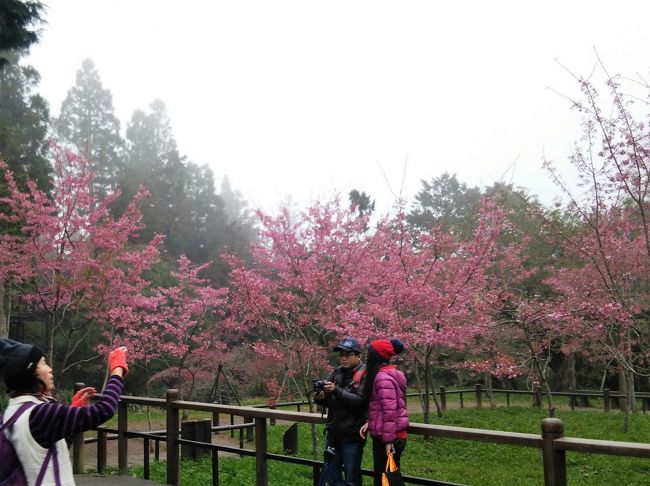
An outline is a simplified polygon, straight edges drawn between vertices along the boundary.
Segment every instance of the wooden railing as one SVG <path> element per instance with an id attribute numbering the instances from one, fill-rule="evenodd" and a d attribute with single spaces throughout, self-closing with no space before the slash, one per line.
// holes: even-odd
<path id="1" fill-rule="evenodd" d="M 612 401 L 620 399 L 627 399 L 627 395 L 621 393 L 617 391 L 612 391 L 608 389 L 600 391 L 585 390 L 569 391 L 555 391 L 550 393 L 553 398 L 564 397 L 568 398 L 568 405 L 573 410 L 577 405 L 577 399 L 586 399 L 593 398 L 602 400 L 604 411 L 609 412 L 612 410 Z M 440 400 L 442 410 L 446 411 L 447 397 L 458 394 L 460 403 L 460 407 L 465 408 L 465 395 L 473 395 L 475 406 L 481 409 L 482 405 L 482 398 L 487 396 L 488 391 L 483 388 L 479 383 L 472 389 L 466 389 L 448 390 L 443 386 L 440 387 L 440 391 L 436 393 Z M 511 396 L 522 395 L 531 396 L 533 403 L 540 405 L 542 399 L 545 393 L 539 388 L 532 390 L 521 390 L 493 389 L 491 390 L 494 395 L 505 395 L 506 401 L 506 406 L 510 406 L 511 402 Z M 645 413 L 650 403 L 650 392 L 637 392 L 634 397 L 641 402 L 641 410 Z M 418 396 L 417 392 L 409 395 Z"/>
<path id="2" fill-rule="evenodd" d="M 602 400 L 603 410 L 609 413 L 612 409 L 614 401 L 618 399 L 627 399 L 626 395 L 616 391 L 605 389 L 601 391 L 586 390 L 570 391 L 559 391 L 551 392 L 551 397 L 568 397 L 568 406 L 573 410 L 577 405 L 578 398 L 587 400 L 591 398 Z M 482 408 L 484 398 L 488 398 L 488 391 L 478 383 L 474 388 L 448 390 L 446 386 L 441 386 L 435 394 L 438 399 L 442 410 L 446 410 L 449 397 L 458 396 L 460 409 L 467 405 L 467 398 L 468 394 L 475 407 Z M 531 397 L 533 405 L 536 401 L 540 405 L 545 393 L 540 389 L 528 390 L 495 389 L 491 390 L 494 395 L 505 396 L 506 406 L 511 406 L 511 396 L 523 395 Z M 255 407 L 272 408 L 295 408 L 299 412 L 302 406 L 307 406 L 309 402 L 301 401 L 293 401 L 291 402 L 279 402 L 272 405 L 262 404 L 254 405 Z M 635 392 L 635 398 L 641 402 L 641 411 L 645 413 L 650 405 L 650 392 Z M 417 392 L 409 392 L 407 397 L 417 397 L 422 396 Z"/>
<path id="3" fill-rule="evenodd" d="M 106 441 L 114 437 L 118 442 L 118 474 L 127 474 L 129 438 L 144 438 L 144 475 L 147 480 L 149 476 L 149 449 L 150 441 L 166 443 L 166 484 L 178 485 L 180 474 L 179 447 L 184 444 L 198 446 L 211 451 L 213 485 L 219 485 L 219 451 L 256 457 L 256 486 L 267 486 L 269 481 L 267 463 L 271 460 L 303 465 L 311 468 L 315 484 L 322 462 L 309 459 L 268 452 L 267 441 L 267 423 L 271 420 L 322 425 L 323 421 L 321 414 L 269 409 L 258 407 L 244 407 L 185 401 L 180 400 L 178 390 L 168 390 L 166 399 L 122 396 L 118 406 L 118 429 L 99 427 L 97 439 L 75 440 L 73 457 L 75 472 L 83 472 L 83 444 L 97 441 L 98 458 L 97 467 L 100 472 L 106 464 Z M 650 458 L 650 445 L 646 444 L 585 439 L 564 437 L 564 426 L 561 420 L 548 418 L 541 421 L 541 434 L 529 434 L 415 423 L 409 427 L 408 434 L 451 439 L 466 440 L 535 448 L 541 450 L 545 486 L 565 486 L 567 482 L 565 452 L 594 453 L 634 457 Z M 240 443 L 238 447 L 187 440 L 180 437 L 180 410 L 204 411 L 213 413 L 212 432 L 240 429 Z M 163 407 L 166 412 L 166 430 L 139 432 L 128 430 L 128 405 Z M 405 482 L 410 484 L 443 486 L 452 484 L 430 479 L 405 476 Z M 244 423 L 223 426 L 217 425 L 219 414 L 244 417 Z M 244 430 L 254 431 L 255 449 L 246 449 L 241 438 Z M 372 471 L 364 469 L 363 475 L 372 475 Z"/>

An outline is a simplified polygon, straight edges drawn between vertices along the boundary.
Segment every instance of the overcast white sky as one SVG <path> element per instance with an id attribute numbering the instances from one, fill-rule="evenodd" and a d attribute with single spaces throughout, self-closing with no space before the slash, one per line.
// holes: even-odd
<path id="1" fill-rule="evenodd" d="M 287 194 L 300 205 L 358 188 L 376 197 L 380 212 L 387 211 L 400 189 L 408 199 L 420 188 L 420 181 L 451 171 L 469 185 L 488 185 L 501 178 L 529 188 L 548 203 L 555 192 L 541 169 L 542 152 L 557 161 L 566 160 L 569 145 L 579 134 L 579 120 L 567 101 L 547 87 L 573 96 L 578 86 L 554 59 L 579 74 L 589 74 L 595 62 L 594 46 L 611 71 L 634 77 L 636 73 L 647 74 L 650 64 L 650 2 L 630 1 L 383 1 L 233 0 L 229 1 L 105 0 L 46 0 L 48 24 L 28 60 L 42 75 L 40 89 L 56 115 L 84 58 L 92 58 L 105 86 L 113 93 L 115 109 L 124 129 L 134 110 L 147 107 L 157 97 L 166 103 L 180 151 L 198 164 L 209 163 L 219 181 L 225 173 L 253 206 L 274 210 Z"/>

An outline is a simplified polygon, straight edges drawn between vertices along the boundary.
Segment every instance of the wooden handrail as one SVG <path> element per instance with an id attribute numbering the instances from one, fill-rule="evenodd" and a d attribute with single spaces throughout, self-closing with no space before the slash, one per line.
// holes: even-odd
<path id="1" fill-rule="evenodd" d="M 528 447 L 541 448 L 542 444 L 541 436 L 537 434 L 533 434 L 509 432 L 480 429 L 415 423 L 410 425 L 408 429 L 409 434 L 429 436 L 435 436 L 443 438 L 477 441 Z"/>
<path id="2" fill-rule="evenodd" d="M 555 448 L 573 452 L 592 453 L 632 457 L 650 458 L 650 444 L 629 442 L 599 440 L 579 438 L 572 438 L 564 437 L 553 442 Z"/>
<path id="3" fill-rule="evenodd" d="M 167 443 L 167 483 L 177 485 L 179 481 L 179 445 L 184 444 L 201 446 L 213 452 L 213 468 L 218 468 L 217 451 L 235 452 L 245 455 L 256 455 L 256 485 L 267 486 L 268 482 L 267 462 L 273 460 L 304 464 L 316 468 L 319 462 L 267 452 L 267 423 L 271 420 L 312 424 L 322 424 L 325 418 L 319 413 L 312 413 L 272 409 L 253 406 L 239 406 L 183 401 L 176 390 L 169 390 L 165 400 L 142 397 L 121 396 L 118 408 L 118 458 L 120 475 L 126 473 L 127 439 L 136 437 Z M 650 458 L 650 444 L 564 437 L 564 425 L 560 419 L 543 419 L 540 434 L 531 434 L 417 423 L 412 423 L 407 431 L 412 435 L 434 436 L 449 439 L 466 440 L 542 449 L 545 486 L 566 486 L 566 469 L 565 452 L 592 453 L 632 457 Z M 180 438 L 180 410 L 210 411 L 215 417 L 219 414 L 247 417 L 248 421 L 241 424 L 210 427 L 213 432 L 235 429 L 255 428 L 255 450 L 219 445 Z M 165 406 L 167 430 L 145 431 L 128 431 L 127 413 L 129 404 Z M 406 477 L 407 482 L 412 484 L 433 485 L 451 484 L 423 478 Z M 100 445 L 114 429 L 99 427 L 98 432 L 103 439 L 98 439 Z M 77 441 L 75 448 L 83 447 L 84 441 Z M 98 466 L 103 463 L 98 454 Z M 78 458 L 82 451 L 74 451 Z"/>

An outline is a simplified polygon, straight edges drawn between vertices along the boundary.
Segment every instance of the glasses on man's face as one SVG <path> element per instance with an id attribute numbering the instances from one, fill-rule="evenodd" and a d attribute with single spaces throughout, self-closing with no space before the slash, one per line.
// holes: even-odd
<path id="1" fill-rule="evenodd" d="M 357 353 L 346 351 L 340 351 L 339 354 L 341 358 L 345 358 L 354 356 Z"/>

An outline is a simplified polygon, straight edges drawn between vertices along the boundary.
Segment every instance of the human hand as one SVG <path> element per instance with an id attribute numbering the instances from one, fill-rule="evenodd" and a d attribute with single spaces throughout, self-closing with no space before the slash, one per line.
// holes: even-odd
<path id="1" fill-rule="evenodd" d="M 85 387 L 80 390 L 73 395 L 70 406 L 73 407 L 83 407 L 89 405 L 93 396 L 95 395 L 96 391 L 94 387 Z"/>
<path id="2" fill-rule="evenodd" d="M 126 361 L 126 357 L 127 349 L 124 345 L 113 350 L 109 353 L 108 364 L 110 373 L 125 376 L 128 374 L 128 366 Z"/>
<path id="3" fill-rule="evenodd" d="M 366 423 L 362 425 L 359 431 L 359 434 L 361 438 L 365 439 L 368 428 L 368 424 L 366 421 Z"/>
<path id="4" fill-rule="evenodd" d="M 387 455 L 391 455 L 395 453 L 395 448 L 393 443 L 392 442 L 390 443 L 386 443 L 385 446 L 386 453 Z"/>
<path id="5" fill-rule="evenodd" d="M 336 387 L 336 385 L 334 382 L 326 381 L 324 383 L 323 390 L 327 393 L 332 393 Z"/>
<path id="6" fill-rule="evenodd" d="M 321 391 L 315 393 L 315 399 L 319 400 L 323 400 L 325 398 L 325 394 L 324 391 L 321 390 Z"/>

